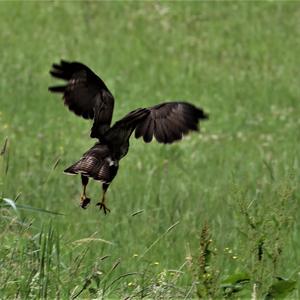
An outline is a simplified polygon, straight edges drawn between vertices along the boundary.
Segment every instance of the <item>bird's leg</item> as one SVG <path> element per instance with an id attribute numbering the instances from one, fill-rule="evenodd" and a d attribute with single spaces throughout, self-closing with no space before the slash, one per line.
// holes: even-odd
<path id="1" fill-rule="evenodd" d="M 81 177 L 83 188 L 83 193 L 82 191 L 80 206 L 84 209 L 86 209 L 87 205 L 89 204 L 91 200 L 86 195 L 86 187 L 88 183 L 89 179 L 87 176 L 81 175 Z"/>
<path id="2" fill-rule="evenodd" d="M 111 211 L 110 210 L 105 204 L 105 195 L 107 190 L 109 186 L 109 184 L 105 183 L 103 183 L 102 186 L 103 192 L 101 202 L 100 202 L 95 205 L 99 206 L 100 210 L 103 209 L 104 213 L 104 214 L 108 214 L 106 213 Z"/>

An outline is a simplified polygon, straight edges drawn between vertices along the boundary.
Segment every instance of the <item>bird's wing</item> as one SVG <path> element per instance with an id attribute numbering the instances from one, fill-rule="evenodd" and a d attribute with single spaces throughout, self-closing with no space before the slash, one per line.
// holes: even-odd
<path id="1" fill-rule="evenodd" d="M 103 81 L 86 66 L 78 62 L 67 62 L 62 60 L 59 64 L 53 64 L 50 73 L 53 77 L 65 80 L 67 81 L 66 85 L 54 86 L 49 87 L 49 91 L 56 93 L 63 93 L 64 104 L 73 112 L 77 115 L 87 119 L 93 119 L 94 121 L 91 131 L 91 137 L 96 137 L 100 139 L 103 135 L 110 127 L 114 105 L 114 99 L 111 93 L 108 89 Z"/>
<path id="2" fill-rule="evenodd" d="M 166 102 L 149 108 L 150 112 L 147 117 L 139 122 L 135 130 L 135 137 L 138 138 L 143 137 L 144 141 L 147 143 L 151 142 L 154 136 L 159 143 L 172 143 L 175 141 L 182 139 L 182 137 L 190 131 L 197 131 L 199 121 L 208 118 L 208 116 L 202 109 L 198 108 L 191 104 L 186 102 Z"/>
<path id="3" fill-rule="evenodd" d="M 151 142 L 154 136 L 159 143 L 172 143 L 175 141 L 182 139 L 182 137 L 190 131 L 198 131 L 198 124 L 201 119 L 203 120 L 208 118 L 208 116 L 202 109 L 198 108 L 191 104 L 186 102 L 167 102 L 148 108 L 138 109 L 130 113 L 114 124 L 114 125 L 110 130 L 111 134 L 110 139 L 115 138 L 118 136 L 123 135 L 129 138 L 132 132 L 135 130 L 135 137 L 138 138 L 143 137 L 143 140 L 147 143 Z"/>

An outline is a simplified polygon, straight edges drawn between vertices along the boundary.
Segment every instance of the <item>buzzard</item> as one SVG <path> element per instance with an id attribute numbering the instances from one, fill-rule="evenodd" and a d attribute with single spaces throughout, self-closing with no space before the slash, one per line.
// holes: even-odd
<path id="1" fill-rule="evenodd" d="M 105 202 L 105 194 L 108 188 L 118 171 L 119 165 L 119 161 L 128 153 L 130 136 L 134 132 L 135 138 L 142 138 L 147 143 L 151 142 L 154 136 L 159 143 L 169 144 L 179 140 L 190 131 L 197 131 L 199 121 L 208 118 L 208 115 L 201 109 L 187 102 L 166 102 L 147 108 L 139 108 L 130 112 L 112 126 L 111 123 L 114 106 L 114 97 L 105 84 L 95 73 L 84 64 L 77 62 L 69 62 L 61 60 L 60 64 L 53 64 L 50 73 L 53 77 L 65 80 L 67 84 L 58 86 L 53 86 L 49 87 L 49 91 L 55 93 L 61 93 L 65 104 L 69 110 L 84 118 L 93 120 L 90 137 L 99 139 L 93 147 L 83 154 L 79 161 L 67 168 L 64 172 L 68 174 L 80 174 L 83 187 L 83 191 L 81 197 L 81 207 L 86 208 L 90 201 L 86 194 L 86 188 L 90 178 L 101 182 L 103 191 L 101 201 L 97 204 L 105 214 L 110 211 Z"/>

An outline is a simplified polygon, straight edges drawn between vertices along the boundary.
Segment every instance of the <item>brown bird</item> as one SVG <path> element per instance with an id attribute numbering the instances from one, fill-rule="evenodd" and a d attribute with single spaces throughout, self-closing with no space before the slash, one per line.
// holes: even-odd
<path id="1" fill-rule="evenodd" d="M 135 130 L 135 138 L 143 137 L 143 140 L 147 143 L 151 142 L 154 136 L 159 143 L 172 143 L 179 140 L 190 131 L 197 131 L 199 120 L 207 119 L 208 115 L 201 109 L 187 102 L 167 102 L 148 108 L 139 108 L 129 113 L 124 117 L 118 121 L 111 127 L 111 123 L 114 106 L 114 98 L 104 82 L 85 65 L 78 62 L 69 62 L 61 60 L 60 64 L 53 64 L 50 74 L 56 78 L 62 79 L 67 81 L 66 85 L 49 87 L 49 91 L 63 94 L 64 104 L 75 114 L 84 118 L 93 120 L 90 137 L 99 139 L 93 147 L 83 154 L 80 160 L 69 167 L 64 172 L 70 174 L 81 174 L 83 189 L 81 197 L 81 207 L 86 208 L 90 201 L 86 194 L 86 187 L 90 178 L 101 182 L 103 191 L 101 200 L 97 205 L 103 210 L 105 214 L 110 211 L 105 204 L 105 194 L 108 188 L 118 171 L 119 165 L 119 161 L 127 154 L 129 147 L 129 140 L 131 135 Z"/>

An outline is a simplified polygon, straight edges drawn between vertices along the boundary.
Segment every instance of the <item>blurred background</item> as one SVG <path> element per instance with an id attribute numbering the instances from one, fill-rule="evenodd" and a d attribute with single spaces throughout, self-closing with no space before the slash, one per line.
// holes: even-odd
<path id="1" fill-rule="evenodd" d="M 300 121 L 299 117 L 300 5 L 296 2 L 146 2 L 50 2 L 1 2 L 0 7 L 0 40 L 1 44 L 0 83 L 0 188 L 1 240 L 0 261 L 1 265 L 0 290 L 5 297 L 96 298 L 107 297 L 198 298 L 249 297 L 255 293 L 260 297 L 298 297 L 299 255 L 299 153 Z M 175 145 L 146 144 L 132 138 L 129 154 L 120 164 L 119 172 L 108 192 L 108 203 L 111 213 L 106 217 L 94 205 L 101 195 L 100 185 L 95 181 L 88 186 L 93 203 L 86 211 L 79 208 L 81 185 L 80 178 L 64 176 L 62 171 L 81 156 L 96 141 L 89 138 L 91 123 L 69 112 L 59 97 L 48 92 L 47 87 L 57 82 L 48 75 L 52 64 L 61 59 L 83 62 L 103 79 L 115 97 L 114 122 L 136 107 L 147 107 L 168 100 L 186 100 L 200 107 L 210 114 L 210 120 L 201 124 L 201 133 L 193 133 Z"/>

